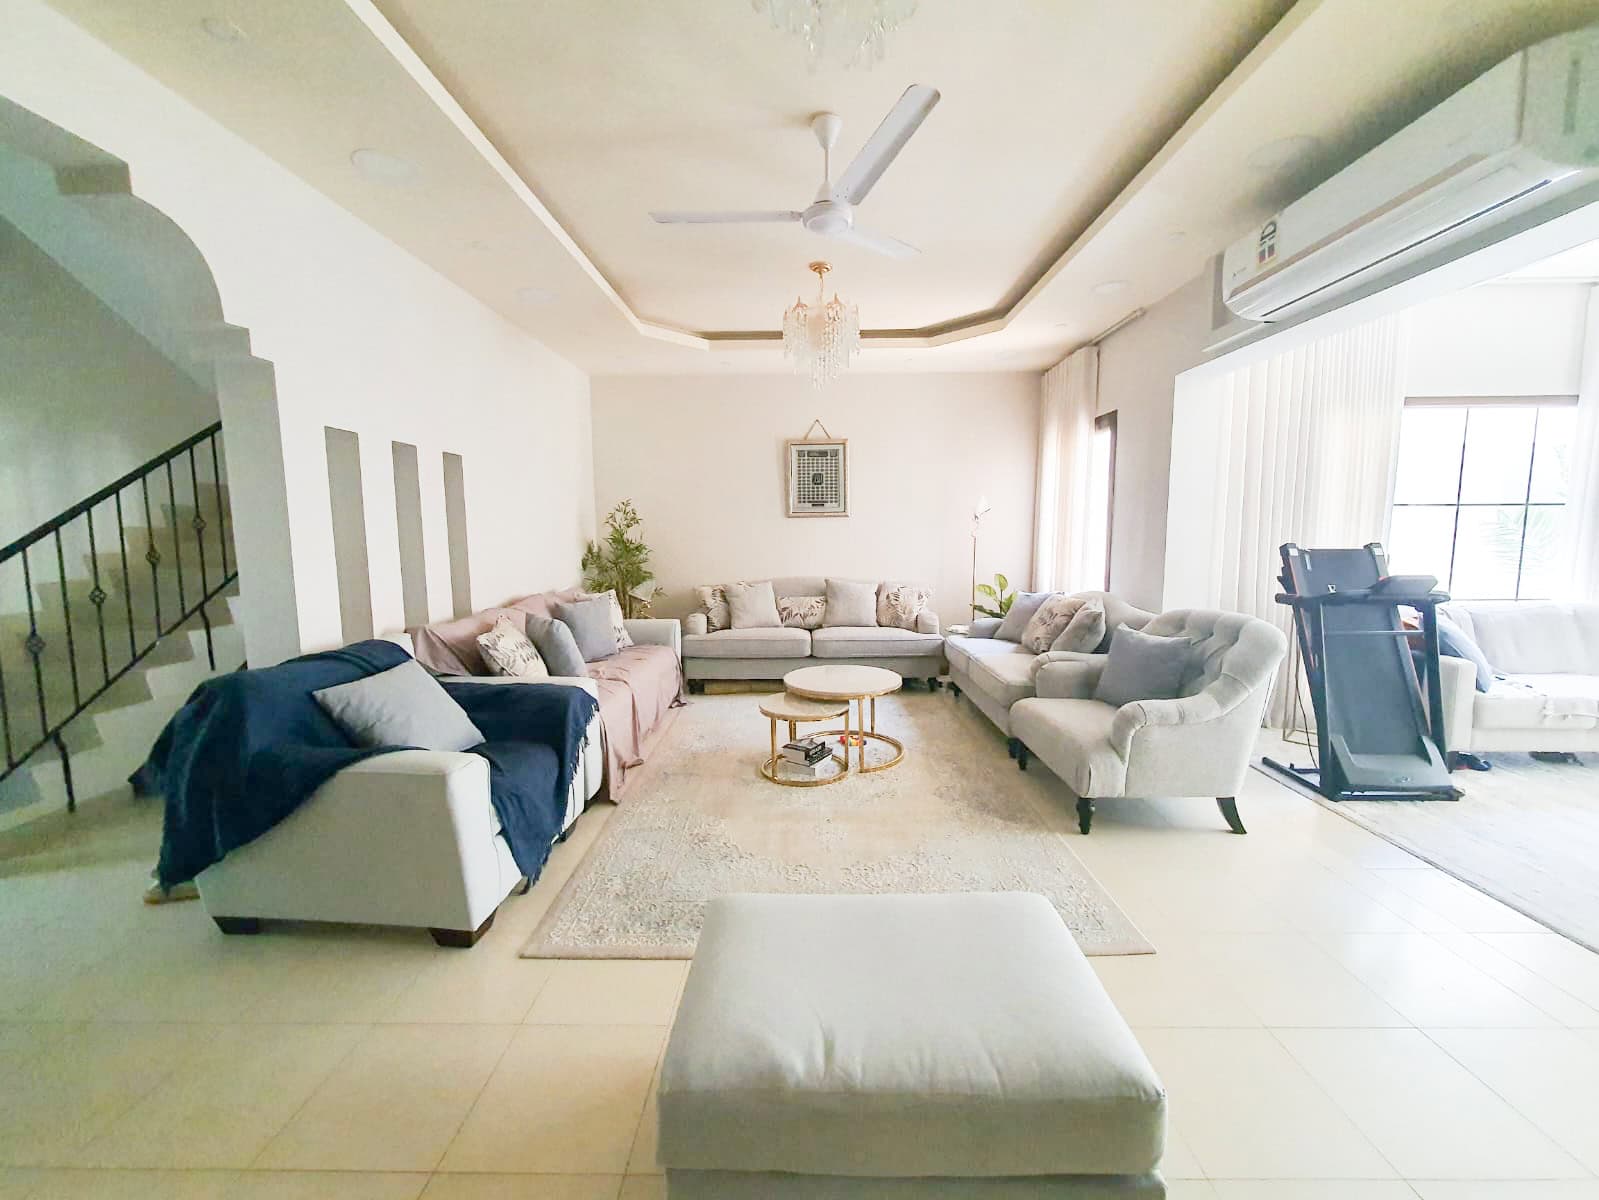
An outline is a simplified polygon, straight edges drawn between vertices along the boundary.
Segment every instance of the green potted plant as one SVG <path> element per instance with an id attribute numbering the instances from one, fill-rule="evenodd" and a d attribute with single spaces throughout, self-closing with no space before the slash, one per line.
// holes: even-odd
<path id="1" fill-rule="evenodd" d="M 993 601 L 993 607 L 977 604 L 973 604 L 974 612 L 990 617 L 1002 618 L 1007 614 L 1015 599 L 1015 592 L 1010 590 L 1008 578 L 1003 574 L 996 574 L 993 584 L 977 584 L 977 593 Z"/>
<path id="2" fill-rule="evenodd" d="M 624 498 L 605 518 L 606 534 L 601 540 L 588 542 L 581 561 L 584 584 L 591 592 L 615 591 L 625 618 L 635 618 L 647 615 L 653 597 L 664 594 L 654 586 L 654 577 L 649 568 L 650 549 L 635 532 L 642 522 L 631 501 Z"/>

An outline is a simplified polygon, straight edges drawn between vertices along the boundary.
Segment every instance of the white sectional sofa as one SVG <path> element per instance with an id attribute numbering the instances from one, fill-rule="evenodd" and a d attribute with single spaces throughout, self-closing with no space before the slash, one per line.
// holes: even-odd
<path id="1" fill-rule="evenodd" d="M 881 626 L 822 627 L 812 630 L 791 627 L 726 629 L 709 632 L 707 614 L 699 610 L 684 617 L 681 647 L 684 674 L 692 687 L 708 680 L 775 680 L 800 667 L 823 664 L 869 665 L 889 669 L 908 679 L 925 679 L 932 685 L 945 670 L 944 642 L 937 614 L 929 609 L 918 616 L 916 629 Z M 826 579 L 819 577 L 792 577 L 771 579 L 776 597 L 813 597 L 826 595 Z"/>
<path id="2" fill-rule="evenodd" d="M 524 879 L 504 838 L 491 800 L 488 761 L 475 754 L 404 749 L 366 759 L 338 772 L 276 826 L 200 873 L 195 882 L 206 911 L 226 933 L 257 933 L 262 918 L 426 927 L 441 946 L 470 946 L 489 928 L 498 906 Z M 562 829 L 567 831 L 601 787 L 605 763 L 598 714 L 592 719 L 568 796 Z M 552 678 L 546 682 L 582 688 L 598 698 L 597 682 L 588 678 Z"/>
<path id="3" fill-rule="evenodd" d="M 1466 659 L 1444 657 L 1440 660 L 1447 749 L 1451 754 L 1503 751 L 1599 751 L 1599 604 L 1479 603 L 1456 601 L 1439 608 L 1479 645 L 1497 677 L 1488 693 L 1475 690 L 1475 666 Z"/>
<path id="4" fill-rule="evenodd" d="M 994 637 L 1001 623 L 998 618 L 982 618 L 972 622 L 966 635 L 951 635 L 944 641 L 951 681 L 957 695 L 965 694 L 1001 731 L 1011 736 L 1010 709 L 1016 702 L 1036 695 L 1036 675 L 1043 662 L 1085 657 L 1068 653 L 1037 654 L 1015 642 Z M 1106 613 L 1106 634 L 1095 653 L 1106 651 L 1113 630 L 1122 625 L 1141 630 L 1155 615 L 1103 591 L 1081 591 L 1071 595 L 1100 602 Z"/>

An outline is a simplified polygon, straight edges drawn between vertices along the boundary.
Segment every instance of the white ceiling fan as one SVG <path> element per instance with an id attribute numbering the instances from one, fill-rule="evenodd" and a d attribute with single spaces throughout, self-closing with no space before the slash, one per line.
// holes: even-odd
<path id="1" fill-rule="evenodd" d="M 656 222 L 666 224 L 801 223 L 807 230 L 895 257 L 909 257 L 920 253 L 916 247 L 894 238 L 855 227 L 855 207 L 860 204 L 940 99 L 940 93 L 930 86 L 914 85 L 908 88 L 835 184 L 831 176 L 831 153 L 842 127 L 842 119 L 834 113 L 822 112 L 812 118 L 811 127 L 824 152 L 824 177 L 813 202 L 804 210 L 703 212 L 689 211 L 657 211 L 650 214 Z"/>

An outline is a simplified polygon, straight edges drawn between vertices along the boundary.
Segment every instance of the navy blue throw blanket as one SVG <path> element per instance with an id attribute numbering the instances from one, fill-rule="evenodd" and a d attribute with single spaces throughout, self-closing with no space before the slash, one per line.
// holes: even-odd
<path id="1" fill-rule="evenodd" d="M 166 727 L 132 782 L 140 793 L 165 795 L 165 819 L 157 879 L 166 889 L 192 879 L 206 867 L 275 826 L 340 769 L 374 755 L 407 747 L 356 747 L 315 701 L 312 692 L 389 670 L 410 658 L 403 647 L 374 639 L 269 667 L 219 676 L 200 685 Z M 564 816 L 567 796 L 596 701 L 582 689 L 557 685 L 443 684 L 488 740 L 471 751 L 489 762 L 491 799 L 517 866 L 530 879 L 539 875 Z"/>

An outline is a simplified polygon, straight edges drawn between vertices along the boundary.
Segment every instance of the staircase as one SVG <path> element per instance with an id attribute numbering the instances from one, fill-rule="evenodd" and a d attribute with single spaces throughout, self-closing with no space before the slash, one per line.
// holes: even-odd
<path id="1" fill-rule="evenodd" d="M 221 426 L 208 427 L 0 550 L 0 829 L 94 797 L 127 792 L 126 778 L 142 761 L 163 726 L 202 679 L 243 665 L 243 633 L 237 622 L 237 575 L 228 492 L 222 466 Z"/>

